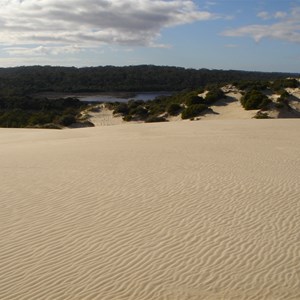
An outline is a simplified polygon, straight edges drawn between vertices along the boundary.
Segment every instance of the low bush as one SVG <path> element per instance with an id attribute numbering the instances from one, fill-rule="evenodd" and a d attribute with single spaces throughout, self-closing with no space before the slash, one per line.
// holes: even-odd
<path id="1" fill-rule="evenodd" d="M 185 97 L 185 101 L 184 101 L 187 106 L 189 106 L 197 104 L 204 104 L 204 99 L 201 97 L 199 97 L 197 92 L 195 91 L 188 93 Z"/>
<path id="2" fill-rule="evenodd" d="M 47 124 L 52 122 L 55 116 L 55 114 L 53 113 L 38 112 L 31 115 L 28 121 L 29 125 Z"/>
<path id="3" fill-rule="evenodd" d="M 134 99 L 128 101 L 128 107 L 130 110 L 139 107 L 137 106 L 142 106 L 146 103 L 142 100 L 132 100 Z"/>
<path id="4" fill-rule="evenodd" d="M 151 115 L 159 115 L 167 111 L 167 107 L 166 103 L 156 103 L 150 102 L 144 106 L 148 111 L 150 116 Z"/>
<path id="5" fill-rule="evenodd" d="M 285 91 L 283 91 L 280 96 L 277 100 L 277 102 L 282 103 L 288 103 L 288 99 L 290 96 L 291 95 L 287 92 Z"/>
<path id="6" fill-rule="evenodd" d="M 221 89 L 213 89 L 207 93 L 205 99 L 205 103 L 207 104 L 211 104 L 221 99 L 226 97 L 224 93 Z"/>
<path id="7" fill-rule="evenodd" d="M 139 120 L 145 120 L 148 116 L 148 110 L 142 106 L 139 106 L 134 109 L 134 117 Z"/>
<path id="8" fill-rule="evenodd" d="M 267 107 L 267 106 L 271 101 L 268 97 L 259 91 L 255 90 L 253 90 L 251 91 L 246 93 L 241 99 L 241 103 L 243 107 L 247 110 L 264 109 Z"/>
<path id="9" fill-rule="evenodd" d="M 59 118 L 58 123 L 59 124 L 63 126 L 68 126 L 74 123 L 76 123 L 76 118 L 72 115 L 63 115 L 63 116 Z"/>
<path id="10" fill-rule="evenodd" d="M 129 108 L 127 104 L 125 103 L 121 103 L 119 104 L 114 108 L 113 113 L 114 114 L 120 114 L 124 116 L 128 114 L 129 112 Z"/>
<path id="11" fill-rule="evenodd" d="M 182 109 L 182 108 L 179 104 L 175 103 L 171 103 L 168 107 L 167 109 L 167 113 L 172 116 L 175 116 L 179 114 Z"/>
<path id="12" fill-rule="evenodd" d="M 127 115 L 123 117 L 123 120 L 127 122 L 133 121 L 132 120 L 132 115 Z"/>
<path id="13" fill-rule="evenodd" d="M 0 127 L 20 128 L 25 127 L 28 125 L 31 115 L 29 112 L 21 110 L 22 109 L 12 109 L 14 110 L 0 112 Z"/>
<path id="14" fill-rule="evenodd" d="M 196 105 L 192 105 L 186 108 L 182 111 L 182 116 L 181 114 L 182 119 L 190 119 L 196 117 L 201 113 L 207 109 L 208 107 L 206 105 L 202 104 L 194 104 Z"/>
<path id="15" fill-rule="evenodd" d="M 261 91 L 266 89 L 270 86 L 269 82 L 261 80 L 259 81 L 253 80 L 255 81 L 245 81 L 235 82 L 234 84 L 238 89 L 243 90 L 248 90 L 246 91 L 255 90 L 259 90 Z"/>
<path id="16" fill-rule="evenodd" d="M 275 91 L 279 91 L 285 88 L 297 88 L 299 86 L 299 82 L 295 79 L 278 79 L 273 82 L 272 87 Z"/>
<path id="17" fill-rule="evenodd" d="M 265 113 L 258 111 L 260 112 L 256 112 L 258 113 L 254 116 L 254 118 L 259 119 L 269 119 L 270 118 L 267 113 Z"/>

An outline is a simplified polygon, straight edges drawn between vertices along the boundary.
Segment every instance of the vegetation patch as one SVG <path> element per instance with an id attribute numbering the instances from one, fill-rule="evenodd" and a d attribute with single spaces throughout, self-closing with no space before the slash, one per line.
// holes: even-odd
<path id="1" fill-rule="evenodd" d="M 252 90 L 248 92 L 241 98 L 241 103 L 243 107 L 247 110 L 265 109 L 270 102 L 271 104 L 271 100 L 265 95 L 261 92 L 257 90 Z"/>
<path id="2" fill-rule="evenodd" d="M 275 91 L 281 91 L 285 89 L 286 88 L 295 88 L 299 87 L 299 82 L 295 79 L 277 79 L 271 84 L 271 88 Z"/>
<path id="3" fill-rule="evenodd" d="M 171 103 L 167 108 L 167 113 L 171 116 L 176 116 L 181 112 L 182 108 L 183 107 L 179 104 L 175 103 Z"/>
<path id="4" fill-rule="evenodd" d="M 254 117 L 254 118 L 259 119 L 269 119 L 270 118 L 268 114 L 266 113 L 264 113 L 260 111 L 258 112 L 257 113 Z"/>
<path id="5" fill-rule="evenodd" d="M 121 91 L 126 92 L 149 91 L 164 91 L 168 90 L 179 91 L 169 96 L 160 96 L 151 101 L 135 100 L 130 100 L 126 103 L 106 103 L 106 107 L 112 111 L 115 116 L 121 116 L 126 121 L 163 122 L 167 121 L 166 116 L 176 116 L 181 114 L 181 119 L 193 119 L 201 114 L 209 112 L 209 107 L 219 100 L 223 99 L 227 96 L 220 87 L 231 82 L 243 95 L 241 103 L 246 110 L 265 110 L 270 108 L 271 100 L 264 94 L 276 91 L 281 94 L 277 102 L 272 106 L 278 109 L 289 108 L 289 102 L 291 95 L 284 89 L 299 87 L 299 82 L 295 79 L 285 79 L 286 74 L 209 70 L 204 69 L 198 70 L 180 68 L 143 65 L 144 66 L 83 68 L 45 67 L 28 67 L 0 69 L 0 127 L 17 127 L 52 128 L 92 126 L 88 121 L 88 113 L 82 114 L 81 111 L 88 112 L 88 105 L 75 98 L 48 99 L 44 97 L 33 97 L 32 94 L 42 92 L 78 92 Z M 198 96 L 206 90 L 209 92 L 204 97 Z M 258 119 L 266 116 L 258 114 Z M 94 108 L 94 112 L 98 112 L 99 108 Z M 270 79 L 274 81 L 265 81 Z"/>
<path id="6" fill-rule="evenodd" d="M 203 104 L 194 104 L 196 105 L 192 105 L 184 109 L 181 116 L 183 120 L 184 119 L 190 119 L 198 116 L 209 107 Z"/>
<path id="7" fill-rule="evenodd" d="M 23 95 L 44 92 L 65 92 L 69 93 L 84 92 L 97 92 L 120 91 L 124 92 L 149 91 L 181 91 L 185 89 L 189 89 L 194 90 L 200 87 L 204 87 L 210 84 L 225 84 L 229 82 L 244 80 L 245 81 L 252 81 L 273 80 L 285 78 L 292 75 L 287 73 L 252 72 L 228 70 L 188 69 L 178 67 L 147 65 L 140 65 L 136 66 L 127 66 L 121 67 L 107 66 L 76 68 L 74 67 L 34 66 L 10 68 L 0 68 L 0 88 L 3 92 L 16 91 Z"/>
<path id="8" fill-rule="evenodd" d="M 50 100 L 46 98 L 37 99 L 27 96 L 22 97 L 13 95 L 15 96 L 0 97 L 0 127 L 15 128 L 23 128 L 27 127 L 34 128 L 51 128 L 58 129 L 80 121 L 79 119 L 80 111 L 88 106 L 74 98 Z"/>
<path id="9" fill-rule="evenodd" d="M 215 88 L 211 90 L 206 94 L 205 101 L 205 103 L 208 105 L 213 104 L 215 102 L 224 98 L 226 98 L 226 96 L 222 90 L 217 88 Z"/>

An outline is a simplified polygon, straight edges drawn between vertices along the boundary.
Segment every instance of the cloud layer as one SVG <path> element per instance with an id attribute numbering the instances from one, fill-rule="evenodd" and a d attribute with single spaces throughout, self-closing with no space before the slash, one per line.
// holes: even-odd
<path id="1" fill-rule="evenodd" d="M 15 45 L 36 45 L 35 51 L 40 54 L 47 53 L 49 47 L 54 49 L 51 53 L 59 53 L 58 46 L 69 52 L 72 44 L 78 47 L 93 47 L 107 44 L 155 47 L 164 46 L 157 43 L 161 30 L 165 28 L 197 21 L 213 19 L 215 16 L 211 13 L 199 10 L 193 1 L 186 0 L 88 0 L 14 0 L 0 0 L 0 24 L 1 28 L 0 43 L 10 46 Z M 27 53 L 25 48 L 18 50 L 9 48 L 12 53 Z"/>
<path id="2" fill-rule="evenodd" d="M 273 16 L 265 12 L 258 13 L 258 17 L 265 19 L 277 19 L 277 21 L 271 24 L 264 25 L 256 24 L 225 31 L 223 33 L 224 36 L 239 37 L 243 37 L 248 36 L 253 38 L 257 42 L 264 38 L 269 38 L 291 42 L 300 43 L 300 7 L 294 7 L 289 14 L 282 12 L 276 12 Z"/>

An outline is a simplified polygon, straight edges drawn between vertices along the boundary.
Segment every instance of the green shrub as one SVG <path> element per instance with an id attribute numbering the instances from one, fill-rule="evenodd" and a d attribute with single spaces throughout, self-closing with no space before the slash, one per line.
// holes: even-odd
<path id="1" fill-rule="evenodd" d="M 123 120 L 127 122 L 130 122 L 132 119 L 132 115 L 127 115 L 123 117 Z"/>
<path id="2" fill-rule="evenodd" d="M 255 90 L 260 90 L 260 91 L 264 90 L 268 88 L 270 84 L 268 82 L 260 80 L 261 81 L 257 81 L 253 80 L 255 81 L 242 81 L 234 83 L 234 84 L 238 89 L 243 90 L 248 90 L 246 91 Z"/>
<path id="3" fill-rule="evenodd" d="M 142 106 L 138 106 L 135 110 L 135 113 L 134 114 L 137 119 L 141 120 L 145 119 L 148 115 L 148 110 Z"/>
<path id="4" fill-rule="evenodd" d="M 146 103 L 142 100 L 129 100 L 128 103 L 128 108 L 131 109 L 139 107 L 137 106 L 142 106 Z"/>
<path id="5" fill-rule="evenodd" d="M 259 119 L 269 119 L 270 118 L 267 113 L 265 113 L 258 111 L 260 112 L 256 112 L 258 113 L 254 116 L 254 118 Z"/>
<path id="6" fill-rule="evenodd" d="M 283 91 L 280 96 L 277 100 L 277 102 L 282 103 L 282 104 L 285 103 L 287 104 L 288 103 L 288 99 L 290 96 L 290 94 L 288 92 L 284 91 Z"/>
<path id="7" fill-rule="evenodd" d="M 195 91 L 193 92 L 188 93 L 185 97 L 185 101 L 184 101 L 187 106 L 189 106 L 197 104 L 204 104 L 204 99 L 201 97 L 199 97 L 197 92 Z"/>
<path id="8" fill-rule="evenodd" d="M 167 107 L 166 103 L 160 103 L 158 104 L 150 103 L 146 105 L 145 104 L 145 108 L 148 110 L 150 116 L 151 115 L 159 115 L 165 112 L 166 112 L 167 108 Z"/>
<path id="9" fill-rule="evenodd" d="M 72 115 L 63 115 L 63 116 L 59 118 L 58 122 L 59 124 L 64 126 L 68 126 L 74 123 L 76 123 L 76 118 Z"/>
<path id="10" fill-rule="evenodd" d="M 53 119 L 54 119 L 54 115 L 48 112 L 49 113 L 43 112 L 40 112 L 32 114 L 28 121 L 29 125 L 45 124 L 52 123 Z"/>
<path id="11" fill-rule="evenodd" d="M 182 119 L 188 119 L 193 118 L 197 116 L 202 112 L 208 108 L 206 105 L 202 104 L 194 104 L 196 105 L 192 105 L 184 109 L 182 113 Z"/>
<path id="12" fill-rule="evenodd" d="M 179 104 L 175 103 L 171 103 L 168 107 L 167 109 L 167 113 L 172 116 L 175 116 L 179 114 L 182 108 Z"/>
<path id="13" fill-rule="evenodd" d="M 268 97 L 259 91 L 255 90 L 253 90 L 251 91 L 246 93 L 241 99 L 241 103 L 243 107 L 247 110 L 263 109 L 267 107 L 267 106 L 271 101 Z"/>
<path id="14" fill-rule="evenodd" d="M 272 87 L 275 91 L 277 91 L 281 90 L 285 88 L 297 88 L 299 86 L 299 82 L 295 79 L 278 79 L 273 82 Z"/>
<path id="15" fill-rule="evenodd" d="M 224 93 L 221 89 L 213 89 L 207 93 L 205 98 L 205 102 L 208 104 L 211 104 L 221 99 L 226 97 Z"/>
<path id="16" fill-rule="evenodd" d="M 281 97 L 288 98 L 290 95 L 287 91 L 283 90 L 280 95 Z"/>
<path id="17" fill-rule="evenodd" d="M 124 116 L 128 114 L 129 112 L 129 108 L 127 104 L 125 103 L 121 103 L 117 105 L 113 111 L 113 114 L 120 114 Z"/>
<path id="18" fill-rule="evenodd" d="M 28 121 L 30 117 L 30 113 L 26 111 L 24 111 L 20 109 L 15 109 L 13 110 L 7 111 L 0 113 L 0 127 L 20 128 L 25 127 L 28 125 Z"/>

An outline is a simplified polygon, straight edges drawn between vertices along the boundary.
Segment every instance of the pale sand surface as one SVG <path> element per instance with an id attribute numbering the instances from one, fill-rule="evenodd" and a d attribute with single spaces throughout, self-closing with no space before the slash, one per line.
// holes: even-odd
<path id="1" fill-rule="evenodd" d="M 26 299 L 73 300 L 79 299 L 127 300 L 248 299 L 300 299 L 300 120 L 257 120 L 213 121 L 175 122 L 164 124 L 135 124 L 60 131 L 42 130 L 0 129 L 0 271 L 0 300 Z"/>
<path id="2" fill-rule="evenodd" d="M 230 92 L 226 94 L 227 98 L 218 101 L 211 106 L 213 113 L 206 114 L 203 116 L 201 116 L 201 119 L 208 120 L 226 120 L 245 119 L 249 119 L 253 118 L 256 114 L 258 110 L 248 110 L 248 111 L 243 108 L 240 102 L 240 100 L 242 96 L 242 94 L 238 92 Z"/>
<path id="3" fill-rule="evenodd" d="M 100 111 L 98 112 L 89 112 L 89 114 L 91 117 L 89 120 L 96 126 L 107 126 L 116 125 L 125 124 L 128 122 L 124 122 L 121 116 L 119 117 L 117 117 L 113 115 L 113 111 L 106 108 L 102 105 L 100 105 Z"/>

